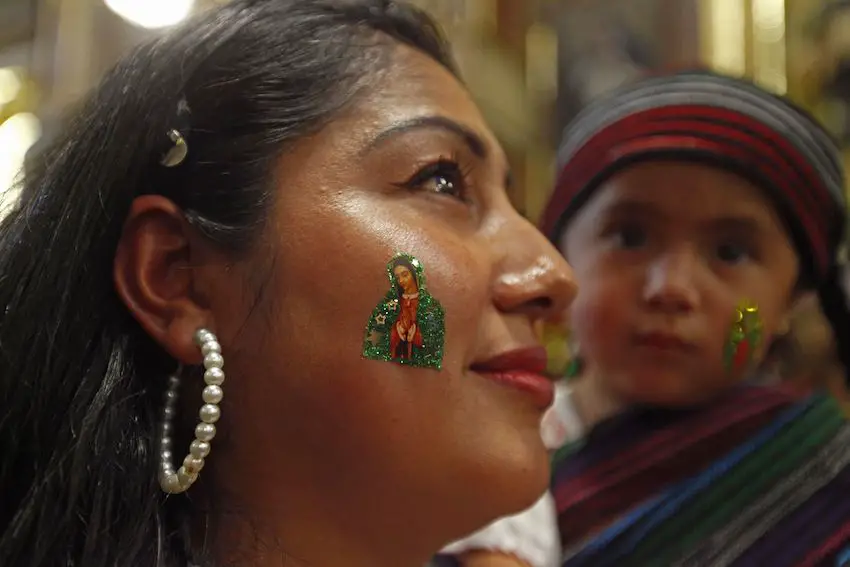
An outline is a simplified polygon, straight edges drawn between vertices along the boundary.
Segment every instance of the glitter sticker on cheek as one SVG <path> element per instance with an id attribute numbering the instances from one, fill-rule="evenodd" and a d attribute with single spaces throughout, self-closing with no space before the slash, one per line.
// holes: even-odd
<path id="1" fill-rule="evenodd" d="M 744 301 L 736 308 L 731 328 L 724 351 L 724 362 L 727 372 L 735 372 L 746 370 L 751 366 L 756 355 L 761 346 L 763 335 L 763 324 L 759 315 L 757 305 L 748 301 Z"/>
<path id="2" fill-rule="evenodd" d="M 425 368 L 442 369 L 445 334 L 444 312 L 442 304 L 428 292 L 423 266 L 420 261 L 410 254 L 398 253 L 387 263 L 386 272 L 389 282 L 389 289 L 382 300 L 374 309 L 366 326 L 362 355 L 365 359 L 378 360 Z"/>

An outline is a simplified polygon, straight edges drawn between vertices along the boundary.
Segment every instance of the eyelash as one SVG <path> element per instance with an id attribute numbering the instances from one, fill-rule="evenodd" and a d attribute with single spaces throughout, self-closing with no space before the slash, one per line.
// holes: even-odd
<path id="1" fill-rule="evenodd" d="M 756 251 L 754 246 L 750 245 L 742 239 L 727 239 L 718 244 L 716 254 L 719 261 L 733 265 L 757 259 Z M 728 252 L 731 249 L 740 254 L 736 259 L 722 258 L 723 254 L 722 249 Z"/>
<path id="2" fill-rule="evenodd" d="M 439 178 L 443 179 L 452 191 L 433 190 L 429 191 L 441 195 L 445 195 L 463 202 L 467 202 L 471 184 L 472 167 L 463 167 L 458 159 L 454 156 L 448 158 L 442 157 L 437 160 L 422 167 L 410 178 L 399 185 L 410 190 L 423 190 L 423 185 L 430 180 Z"/>

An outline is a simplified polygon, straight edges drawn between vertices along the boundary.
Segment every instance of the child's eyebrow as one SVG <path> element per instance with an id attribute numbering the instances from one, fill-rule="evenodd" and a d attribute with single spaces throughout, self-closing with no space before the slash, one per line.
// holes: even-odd
<path id="1" fill-rule="evenodd" d="M 622 199 L 602 209 L 602 214 L 606 216 L 616 216 L 627 217 L 631 216 L 644 218 L 651 217 L 660 219 L 666 216 L 658 208 L 647 202 L 633 199 Z"/>
<path id="2" fill-rule="evenodd" d="M 754 235 L 765 230 L 764 223 L 755 217 L 748 215 L 740 215 L 736 216 L 728 216 L 712 219 L 706 223 L 711 228 L 735 232 L 750 235 Z"/>

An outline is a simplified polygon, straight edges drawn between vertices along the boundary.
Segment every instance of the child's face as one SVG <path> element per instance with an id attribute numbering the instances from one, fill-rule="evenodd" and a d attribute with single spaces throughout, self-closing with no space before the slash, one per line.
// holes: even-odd
<path id="1" fill-rule="evenodd" d="M 756 302 L 764 325 L 765 345 L 786 320 L 793 299 L 799 268 L 797 255 L 778 215 L 760 189 L 740 177 L 712 167 L 687 163 L 653 162 L 633 166 L 602 185 L 574 219 L 559 243 L 579 281 L 579 292 L 571 310 L 571 328 L 590 376 L 604 381 L 605 388 L 624 402 L 677 406 L 702 402 L 742 379 L 741 372 L 729 373 L 724 366 L 722 352 L 731 327 L 734 309 L 744 298 Z"/>

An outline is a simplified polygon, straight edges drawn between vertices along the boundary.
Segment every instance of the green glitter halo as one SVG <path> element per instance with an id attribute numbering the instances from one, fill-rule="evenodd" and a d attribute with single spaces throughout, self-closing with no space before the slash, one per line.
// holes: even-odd
<path id="1" fill-rule="evenodd" d="M 389 283 L 389 289 L 374 309 L 366 326 L 362 354 L 365 359 L 377 360 L 425 368 L 442 369 L 445 335 L 444 309 L 438 300 L 431 295 L 427 288 L 423 264 L 411 254 L 397 252 L 386 265 L 386 273 Z M 411 269 L 418 291 L 418 296 L 404 298 L 400 284 L 397 280 L 395 270 L 399 266 Z M 400 338 L 399 327 L 404 325 L 403 314 L 415 317 L 415 326 L 408 327 L 414 338 L 409 341 Z"/>
<path id="2" fill-rule="evenodd" d="M 732 326 L 724 348 L 724 362 L 727 372 L 750 369 L 755 360 L 763 340 L 763 324 L 760 318 L 757 305 L 749 301 L 742 301 L 737 307 L 734 313 Z"/>

